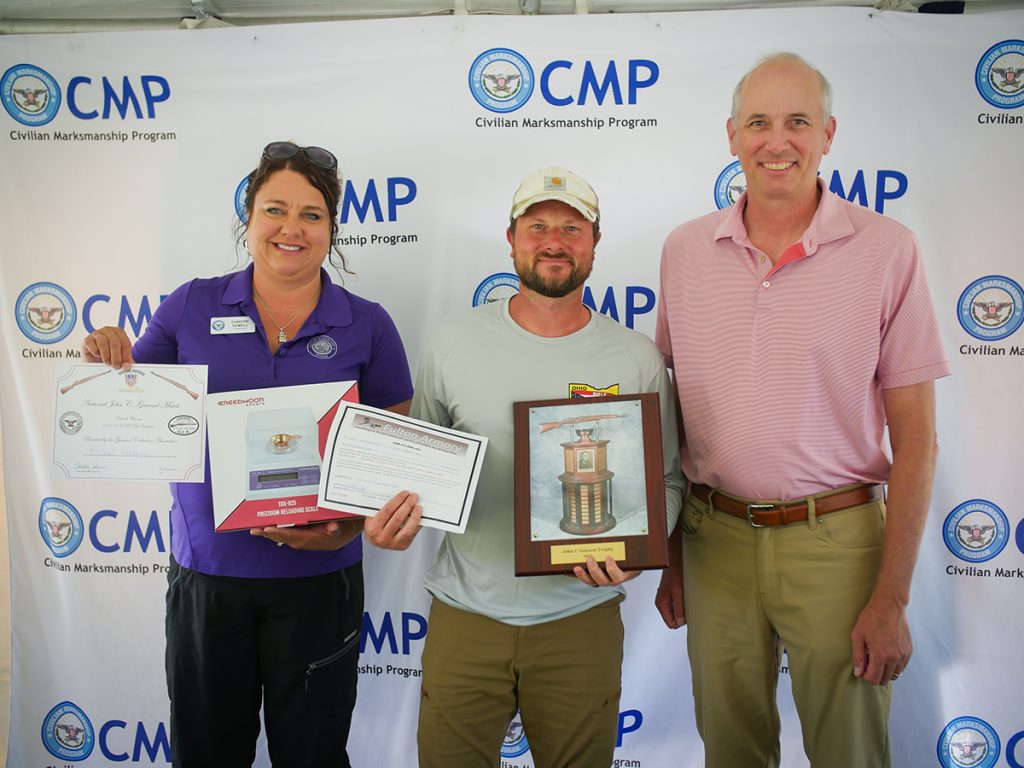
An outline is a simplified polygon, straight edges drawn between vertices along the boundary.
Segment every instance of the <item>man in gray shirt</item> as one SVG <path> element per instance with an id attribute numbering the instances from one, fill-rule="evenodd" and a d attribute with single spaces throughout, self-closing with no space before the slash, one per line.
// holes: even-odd
<path id="1" fill-rule="evenodd" d="M 495 766 L 506 729 L 518 707 L 537 768 L 568 766 L 598 768 L 612 763 L 616 738 L 621 677 L 623 627 L 619 612 L 624 583 L 638 574 L 620 569 L 612 557 L 575 566 L 574 576 L 514 576 L 513 402 L 570 397 L 580 383 L 613 395 L 656 391 L 660 396 L 668 527 L 673 528 L 682 501 L 673 395 L 661 355 L 651 340 L 589 309 L 582 302 L 584 283 L 591 271 L 600 234 L 598 198 L 587 182 L 563 168 L 546 168 L 526 176 L 515 194 L 507 234 L 521 290 L 512 298 L 449 316 L 430 337 L 417 378 L 411 416 L 490 438 L 466 533 L 446 535 L 425 583 L 433 598 L 424 655 L 418 738 L 420 768 Z M 415 495 L 400 494 L 383 509 L 395 513 L 368 522 L 365 535 L 378 546 L 403 549 L 415 534 L 420 512 Z"/>

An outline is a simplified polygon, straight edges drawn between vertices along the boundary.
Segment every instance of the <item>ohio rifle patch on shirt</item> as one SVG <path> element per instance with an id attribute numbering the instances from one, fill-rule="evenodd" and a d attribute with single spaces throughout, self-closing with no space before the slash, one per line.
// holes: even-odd
<path id="1" fill-rule="evenodd" d="M 619 395 L 619 385 L 616 383 L 603 388 L 596 388 L 588 384 L 582 383 L 569 383 L 569 398 L 580 398 L 599 397 L 609 395 Z"/>

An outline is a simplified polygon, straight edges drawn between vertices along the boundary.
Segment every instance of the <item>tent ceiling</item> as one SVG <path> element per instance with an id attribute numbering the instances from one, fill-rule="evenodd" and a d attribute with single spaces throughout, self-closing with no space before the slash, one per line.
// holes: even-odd
<path id="1" fill-rule="evenodd" d="M 449 14 L 552 14 L 646 12 L 808 6 L 873 6 L 881 9 L 913 11 L 927 0 L 0 0 L 0 33 L 60 32 L 239 25 Z M 1024 0 L 966 0 L 966 11 L 975 11 L 1024 6 Z"/>

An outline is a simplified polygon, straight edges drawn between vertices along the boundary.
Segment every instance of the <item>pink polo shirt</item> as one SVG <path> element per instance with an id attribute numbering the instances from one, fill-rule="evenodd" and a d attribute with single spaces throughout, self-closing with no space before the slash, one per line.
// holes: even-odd
<path id="1" fill-rule="evenodd" d="M 884 441 L 885 416 L 881 390 L 916 384 L 950 374 L 917 242 L 912 233 L 900 224 L 823 190 L 823 195 L 810 227 L 776 266 L 749 241 L 742 217 L 746 194 L 731 207 L 681 225 L 668 236 L 662 253 L 660 297 L 656 339 L 668 366 L 674 369 L 685 430 L 681 467 L 688 478 L 751 499 L 793 499 L 854 482 L 885 482 L 891 467 Z"/>

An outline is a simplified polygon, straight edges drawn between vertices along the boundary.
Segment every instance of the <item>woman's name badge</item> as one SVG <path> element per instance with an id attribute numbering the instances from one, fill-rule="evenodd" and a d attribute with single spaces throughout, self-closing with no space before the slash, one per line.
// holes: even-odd
<path id="1" fill-rule="evenodd" d="M 234 316 L 232 317 L 222 317 L 210 318 L 210 331 L 211 335 L 233 334 L 244 333 L 254 333 L 256 329 L 254 321 L 250 318 L 245 316 L 240 317 Z"/>

